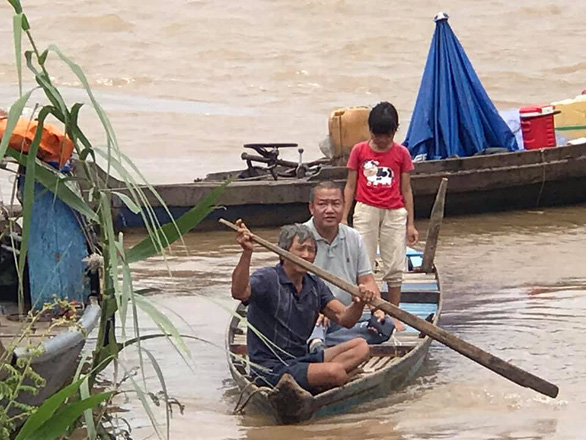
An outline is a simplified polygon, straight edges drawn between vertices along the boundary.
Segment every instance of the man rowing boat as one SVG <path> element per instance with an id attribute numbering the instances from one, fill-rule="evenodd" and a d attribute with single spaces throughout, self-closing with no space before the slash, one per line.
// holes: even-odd
<path id="1" fill-rule="evenodd" d="M 361 316 L 365 303 L 375 298 L 375 293 L 364 286 L 358 286 L 363 298 L 357 298 L 347 307 L 335 298 L 323 281 L 303 268 L 287 260 L 281 260 L 278 265 L 259 269 L 250 276 L 250 268 L 253 251 L 253 244 L 250 233 L 242 221 L 237 220 L 238 229 L 237 241 L 242 248 L 241 257 L 232 275 L 232 297 L 248 305 L 247 319 L 249 326 L 247 337 L 248 355 L 258 383 L 275 386 L 284 374 L 290 374 L 303 389 L 313 392 L 343 385 L 349 380 L 351 372 L 369 357 L 369 347 L 364 339 L 356 338 L 320 352 L 308 354 L 306 342 L 312 331 L 320 313 L 347 328 L 352 327 Z M 316 252 L 316 243 L 311 231 L 307 226 L 295 224 L 283 227 L 278 242 L 280 247 L 313 264 Z"/>

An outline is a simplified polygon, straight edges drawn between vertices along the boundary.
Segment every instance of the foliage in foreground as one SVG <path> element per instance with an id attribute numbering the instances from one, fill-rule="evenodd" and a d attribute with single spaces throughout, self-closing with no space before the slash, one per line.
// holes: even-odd
<path id="1" fill-rule="evenodd" d="M 111 436 L 101 428 L 103 420 L 108 418 L 105 409 L 115 392 L 96 392 L 96 376 L 112 364 L 115 374 L 120 367 L 118 359 L 121 350 L 136 345 L 141 371 L 144 367 L 143 354 L 154 368 L 162 388 L 166 414 L 167 438 L 169 433 L 170 403 L 162 373 L 153 355 L 140 344 L 142 340 L 152 335 L 141 336 L 137 314 L 139 309 L 150 317 L 188 363 L 190 354 L 185 343 L 169 319 L 134 289 L 129 264 L 159 253 L 193 227 L 209 213 L 222 187 L 214 191 L 198 205 L 175 222 L 161 226 L 147 196 L 148 191 L 166 208 L 160 197 L 142 176 L 131 160 L 120 151 L 114 131 L 106 114 L 94 97 L 88 81 L 79 66 L 53 45 L 42 51 L 37 46 L 30 32 L 30 25 L 19 0 L 7 0 L 14 9 L 13 30 L 20 96 L 10 108 L 5 135 L 0 143 L 0 157 L 10 156 L 25 168 L 22 217 L 22 242 L 18 259 L 20 300 L 22 300 L 24 271 L 27 252 L 35 181 L 40 182 L 58 198 L 86 218 L 99 233 L 94 252 L 100 256 L 101 316 L 96 347 L 89 361 L 89 372 L 83 376 L 79 368 L 74 382 L 51 397 L 39 409 L 23 408 L 29 416 L 16 439 L 46 439 L 59 438 L 71 431 L 82 414 L 89 439 Z M 96 157 L 105 160 L 107 171 L 114 169 L 123 179 L 128 194 L 120 197 L 130 210 L 141 215 L 147 230 L 147 238 L 130 250 L 125 250 L 123 234 L 116 234 L 113 225 L 111 207 L 112 192 L 94 171 Z M 36 159 L 43 124 L 49 119 L 59 121 L 68 137 L 74 142 L 78 169 L 84 177 L 85 198 L 81 196 L 77 188 L 79 177 L 72 177 L 61 173 Z M 87 138 L 77 123 L 83 104 L 77 103 L 69 105 L 53 82 L 49 70 L 49 60 L 56 60 L 65 64 L 82 85 L 105 133 L 106 145 L 99 148 Z M 33 93 L 38 88 L 44 95 L 47 103 L 35 105 L 38 127 L 28 155 L 7 148 L 11 133 Z M 130 378 L 138 397 L 141 401 L 158 436 L 165 437 L 149 405 L 149 392 L 135 380 Z M 23 55 L 25 64 L 38 86 L 24 93 L 22 75 Z M 134 337 L 130 342 L 126 336 L 127 325 L 132 327 Z M 15 427 L 13 421 L 5 425 L 6 431 Z M 31 376 L 39 387 L 42 378 Z M 2 362 L 3 368 L 10 370 L 10 362 Z M 23 39 L 31 49 L 23 51 Z M 128 312 L 132 312 L 132 321 L 127 323 Z M 18 405 L 17 400 L 12 398 L 13 405 Z M 17 374 L 13 380 L 20 381 Z"/>

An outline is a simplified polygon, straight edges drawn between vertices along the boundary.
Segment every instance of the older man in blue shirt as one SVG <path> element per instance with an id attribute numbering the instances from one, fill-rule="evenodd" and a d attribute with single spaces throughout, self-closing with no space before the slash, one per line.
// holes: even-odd
<path id="1" fill-rule="evenodd" d="M 276 385 L 282 376 L 288 372 L 302 388 L 312 392 L 343 385 L 349 380 L 349 373 L 369 357 L 369 349 L 364 339 L 357 338 L 318 353 L 308 354 L 306 342 L 320 313 L 349 329 L 356 323 L 362 314 L 365 302 L 373 299 L 376 293 L 363 286 L 359 286 L 363 298 L 357 298 L 347 307 L 335 298 L 324 282 L 301 267 L 287 260 L 283 260 L 276 266 L 262 268 L 250 275 L 250 269 L 253 247 L 250 232 L 239 219 L 236 223 L 239 228 L 237 241 L 242 248 L 241 257 L 232 275 L 232 296 L 248 305 L 247 319 L 250 325 L 247 336 L 248 353 L 251 362 L 264 368 L 253 368 L 261 381 L 272 386 Z M 316 242 L 310 229 L 303 225 L 291 225 L 283 228 L 279 238 L 279 246 L 313 264 L 316 252 Z"/>

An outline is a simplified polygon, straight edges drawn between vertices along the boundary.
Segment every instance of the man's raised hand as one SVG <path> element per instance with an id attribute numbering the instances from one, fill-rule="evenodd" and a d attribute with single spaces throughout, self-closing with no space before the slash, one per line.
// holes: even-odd
<path id="1" fill-rule="evenodd" d="M 253 244 L 252 237 L 251 233 L 241 219 L 237 219 L 235 223 L 238 228 L 236 240 L 240 245 L 244 251 L 253 252 Z"/>

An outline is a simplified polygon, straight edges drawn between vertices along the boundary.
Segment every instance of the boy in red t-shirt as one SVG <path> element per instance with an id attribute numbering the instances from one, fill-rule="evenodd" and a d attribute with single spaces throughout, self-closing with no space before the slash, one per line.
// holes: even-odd
<path id="1" fill-rule="evenodd" d="M 384 272 L 383 279 L 387 284 L 389 292 L 388 300 L 395 305 L 399 305 L 403 272 L 405 268 L 406 246 L 415 244 L 418 239 L 418 233 L 414 225 L 413 197 L 410 180 L 410 173 L 414 168 L 409 151 L 403 146 L 394 142 L 394 136 L 398 128 L 398 114 L 394 106 L 388 102 L 381 102 L 371 110 L 368 121 L 371 138 L 367 141 L 356 144 L 352 150 L 347 164 L 348 176 L 344 192 L 344 207 L 343 220 L 345 224 L 355 198 L 356 202 L 353 219 L 353 225 L 361 234 L 373 267 L 379 241 Z M 396 322 L 396 330 L 403 330 L 404 326 Z"/>

